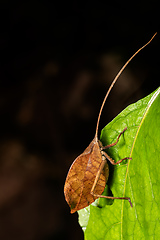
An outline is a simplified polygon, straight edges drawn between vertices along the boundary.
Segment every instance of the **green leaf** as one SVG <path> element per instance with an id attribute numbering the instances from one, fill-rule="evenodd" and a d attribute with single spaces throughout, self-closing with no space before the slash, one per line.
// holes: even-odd
<path id="1" fill-rule="evenodd" d="M 110 165 L 110 175 L 108 185 L 112 195 L 116 197 L 130 197 L 134 208 L 131 208 L 129 202 L 126 200 L 115 200 L 111 202 L 106 201 L 102 203 L 102 198 L 98 201 L 97 206 L 90 205 L 87 210 L 83 209 L 79 211 L 79 215 L 80 223 L 83 228 L 86 240 L 92 240 L 123 239 L 127 240 L 134 239 L 160 239 L 160 170 L 160 87 L 158 90 L 141 100 L 129 106 L 124 110 L 111 122 L 102 130 L 100 138 L 104 146 L 116 141 L 118 134 L 126 127 L 128 128 L 120 138 L 118 143 L 107 151 L 110 155 L 116 161 L 125 157 L 132 157 L 132 160 L 127 160 L 114 167 Z M 85 210 L 85 222 L 83 222 L 83 214 Z"/>

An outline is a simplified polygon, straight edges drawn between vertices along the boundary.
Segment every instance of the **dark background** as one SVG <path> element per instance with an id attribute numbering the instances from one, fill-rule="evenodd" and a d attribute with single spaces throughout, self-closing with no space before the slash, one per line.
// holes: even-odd
<path id="1" fill-rule="evenodd" d="M 67 2 L 43 1 L 23 1 L 17 2 L 1 1 L 0 6 L 1 15 L 0 30 L 0 56 L 1 60 L 0 73 L 0 239 L 11 240 L 31 240 L 74 239 L 78 240 L 83 239 L 83 234 L 77 220 L 77 213 L 71 215 L 67 204 L 64 199 L 63 188 L 68 169 L 73 161 L 87 146 L 94 136 L 98 113 L 105 94 L 112 80 L 124 63 L 136 50 L 148 41 L 159 28 L 160 19 L 158 1 L 148 2 L 144 1 L 130 2 L 100 2 L 88 1 L 84 2 L 74 1 Z M 100 130 L 129 104 L 134 102 L 150 93 L 159 86 L 159 71 L 160 35 L 158 34 L 151 44 L 144 49 L 129 65 L 115 86 L 105 106 L 100 123 Z"/>

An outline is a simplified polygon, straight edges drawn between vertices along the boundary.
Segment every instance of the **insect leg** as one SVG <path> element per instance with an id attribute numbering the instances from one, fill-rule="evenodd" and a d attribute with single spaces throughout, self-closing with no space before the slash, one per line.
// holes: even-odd
<path id="1" fill-rule="evenodd" d="M 122 159 L 118 160 L 120 161 L 115 162 L 106 152 L 102 151 L 101 150 L 102 155 L 104 155 L 107 160 L 109 160 L 112 165 L 116 165 L 120 163 L 124 160 L 128 159 L 132 159 L 133 158 L 127 157 L 126 157 Z"/>
<path id="2" fill-rule="evenodd" d="M 120 137 L 127 129 L 127 127 L 125 127 L 123 131 L 119 134 L 117 139 L 116 142 L 113 143 L 106 146 L 102 146 L 101 149 L 102 150 L 107 149 L 111 147 L 116 145 L 118 142 Z"/>
<path id="3" fill-rule="evenodd" d="M 104 155 L 102 155 L 102 161 L 99 169 L 96 175 L 93 185 L 91 189 L 91 194 L 96 197 L 99 198 L 114 199 L 128 200 L 130 204 L 131 207 L 133 207 L 131 201 L 129 197 L 119 197 L 105 196 L 97 194 L 94 193 L 95 188 L 99 178 L 102 170 L 104 167 L 106 163 L 106 160 Z M 122 160 L 124 160 L 123 158 Z M 107 158 L 108 160 L 108 157 Z"/>
<path id="4" fill-rule="evenodd" d="M 91 190 L 91 194 L 95 196 L 94 191 L 97 183 L 99 179 L 101 173 L 106 163 L 106 159 L 103 155 L 102 157 L 102 161 L 100 166 L 98 170 L 93 184 Z"/>

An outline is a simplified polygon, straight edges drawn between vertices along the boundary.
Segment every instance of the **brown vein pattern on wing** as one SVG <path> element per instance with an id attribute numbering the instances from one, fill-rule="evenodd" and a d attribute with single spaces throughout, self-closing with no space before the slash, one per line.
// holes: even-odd
<path id="1" fill-rule="evenodd" d="M 94 197 L 90 193 L 93 184 L 102 159 L 101 153 L 100 150 L 98 143 L 94 138 L 92 142 L 90 144 L 81 155 L 77 157 L 71 166 L 71 167 L 67 176 L 66 182 L 64 188 L 65 197 L 71 209 L 71 213 L 75 213 L 74 212 L 83 208 L 89 205 L 93 202 L 95 201 L 96 197 Z M 102 171 L 95 189 L 93 193 L 99 194 L 99 195 L 103 193 L 108 177 L 106 174 L 109 171 Z M 108 167 L 108 165 L 105 166 Z"/>

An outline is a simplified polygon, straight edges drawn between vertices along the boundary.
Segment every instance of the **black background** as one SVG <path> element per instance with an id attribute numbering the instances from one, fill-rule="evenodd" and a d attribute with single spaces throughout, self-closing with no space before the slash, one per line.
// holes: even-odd
<path id="1" fill-rule="evenodd" d="M 0 6 L 1 15 L 0 32 L 0 56 L 1 60 L 0 73 L 0 227 L 0 239 L 46 240 L 57 239 L 83 239 L 83 234 L 77 220 L 77 213 L 71 215 L 63 194 L 63 188 L 68 169 L 73 161 L 87 146 L 94 136 L 97 117 L 102 101 L 109 86 L 114 77 L 122 66 L 135 51 L 148 41 L 159 28 L 160 19 L 158 1 L 147 2 L 143 1 L 126 2 L 74 1 L 57 2 L 53 1 L 23 1 L 17 2 L 1 1 Z M 99 130 L 101 129 L 129 104 L 134 102 L 150 93 L 159 86 L 159 69 L 160 37 L 159 32 L 153 42 L 142 51 L 129 65 L 116 84 L 107 101 L 101 118 Z"/>

